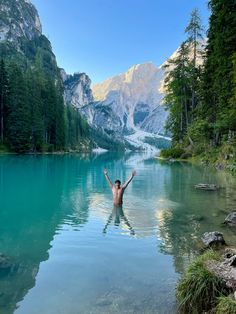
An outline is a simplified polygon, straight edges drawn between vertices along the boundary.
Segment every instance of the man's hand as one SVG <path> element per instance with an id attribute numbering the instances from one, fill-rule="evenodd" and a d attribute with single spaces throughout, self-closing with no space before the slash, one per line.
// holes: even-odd
<path id="1" fill-rule="evenodd" d="M 113 188 L 113 185 L 108 175 L 108 173 L 107 169 L 104 169 L 104 174 L 107 181 L 111 189 Z"/>
<path id="2" fill-rule="evenodd" d="M 130 176 L 126 182 L 124 183 L 122 187 L 124 188 L 122 189 L 126 189 L 126 188 L 128 185 L 132 180 L 136 174 L 136 172 L 137 171 L 133 170 Z"/>
<path id="3" fill-rule="evenodd" d="M 136 171 L 134 171 L 136 170 L 132 171 L 132 176 L 133 178 L 136 174 Z"/>

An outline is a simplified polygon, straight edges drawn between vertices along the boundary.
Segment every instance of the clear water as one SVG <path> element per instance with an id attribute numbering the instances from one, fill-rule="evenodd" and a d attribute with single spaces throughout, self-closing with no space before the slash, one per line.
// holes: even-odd
<path id="1" fill-rule="evenodd" d="M 236 243 L 236 233 L 221 224 L 229 210 L 236 209 L 235 179 L 228 174 L 184 163 L 167 163 L 142 155 L 103 154 L 99 155 L 34 156 L 0 156 L 0 252 L 10 257 L 13 264 L 11 271 L 0 275 L 0 314 L 37 314 L 124 313 L 176 313 L 175 285 L 190 259 L 199 247 L 199 237 L 206 231 L 216 230 L 223 231 L 226 241 L 231 244 Z M 103 174 L 104 167 L 108 168 L 111 178 L 125 180 L 133 169 L 137 169 L 137 175 L 125 192 L 123 211 L 114 212 L 111 193 Z M 192 186 L 198 182 L 217 183 L 223 187 L 219 192 L 196 191 Z"/>

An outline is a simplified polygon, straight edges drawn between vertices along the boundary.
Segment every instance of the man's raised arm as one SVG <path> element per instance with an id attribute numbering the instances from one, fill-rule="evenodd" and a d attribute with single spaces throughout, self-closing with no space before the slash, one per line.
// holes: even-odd
<path id="1" fill-rule="evenodd" d="M 104 169 L 104 174 L 107 181 L 111 189 L 113 188 L 113 185 L 108 175 L 108 173 L 107 169 Z"/>
<path id="2" fill-rule="evenodd" d="M 128 179 L 123 185 L 124 186 L 122 186 L 124 190 L 129 184 L 132 180 L 135 175 L 136 175 L 136 171 L 133 171 L 131 175 Z"/>

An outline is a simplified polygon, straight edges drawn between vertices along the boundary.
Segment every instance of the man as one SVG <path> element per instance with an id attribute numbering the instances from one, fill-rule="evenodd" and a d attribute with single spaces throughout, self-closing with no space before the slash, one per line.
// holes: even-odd
<path id="1" fill-rule="evenodd" d="M 115 185 L 113 185 L 108 175 L 108 172 L 106 168 L 104 171 L 104 174 L 109 185 L 112 191 L 113 195 L 113 204 L 116 205 L 122 205 L 123 201 L 123 195 L 126 188 L 136 174 L 136 171 L 133 171 L 131 175 L 126 182 L 122 185 L 121 186 L 121 181 L 117 179 L 115 182 Z"/>

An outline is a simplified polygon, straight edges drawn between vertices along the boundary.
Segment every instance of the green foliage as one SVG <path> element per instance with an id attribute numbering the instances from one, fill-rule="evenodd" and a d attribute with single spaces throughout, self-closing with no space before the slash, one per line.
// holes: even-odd
<path id="1" fill-rule="evenodd" d="M 235 89 L 235 57 L 234 55 L 236 51 L 236 4 L 234 0 L 230 0 L 226 2 L 221 0 L 211 0 L 209 3 L 212 13 L 210 19 L 210 26 L 208 34 L 208 38 L 209 38 L 206 51 L 206 60 L 204 70 L 202 86 L 202 92 L 203 98 L 202 103 L 201 114 L 211 123 L 213 123 L 214 127 L 213 133 L 210 139 L 213 145 L 221 145 L 223 138 L 227 136 L 230 131 L 235 131 L 235 127 L 236 115 L 234 95 Z"/>
<path id="2" fill-rule="evenodd" d="M 10 93 L 9 102 L 7 106 L 6 135 L 10 145 L 11 149 L 18 153 L 22 153 L 26 152 L 30 149 L 31 139 L 30 111 L 30 106 L 27 97 L 27 86 L 22 72 L 18 66 L 13 64 L 9 72 L 9 79 Z"/>
<path id="3" fill-rule="evenodd" d="M 113 151 L 124 151 L 126 147 L 127 148 L 131 150 L 133 150 L 133 147 L 127 143 L 126 144 L 125 146 L 122 140 L 114 140 L 113 134 L 109 135 L 108 133 L 104 132 L 104 130 L 100 129 L 91 129 L 90 133 L 93 140 L 95 144 L 94 148 L 96 148 L 98 146 L 104 149 L 110 150 Z"/>
<path id="4" fill-rule="evenodd" d="M 66 143 L 67 147 L 73 150 L 78 150 L 79 148 L 78 146 L 82 138 L 86 138 L 90 137 L 89 126 L 86 120 L 82 117 L 77 108 L 73 107 L 72 105 L 68 104 L 66 110 Z"/>
<path id="5" fill-rule="evenodd" d="M 179 304 L 179 311 L 182 313 L 200 313 L 205 312 L 210 310 L 215 306 L 217 302 L 217 298 L 222 295 L 226 295 L 228 291 L 227 292 L 226 286 L 224 281 L 212 273 L 206 268 L 205 263 L 210 260 L 220 260 L 220 255 L 210 250 L 204 254 L 191 263 L 187 271 L 183 277 L 180 281 L 177 287 L 177 297 Z"/>
<path id="6" fill-rule="evenodd" d="M 0 65 L 0 132 L 2 143 L 6 145 L 13 151 L 18 153 L 51 151 L 70 149 L 79 149 L 79 145 L 82 139 L 89 137 L 89 127 L 87 123 L 81 116 L 76 109 L 69 105 L 65 106 L 62 94 L 62 89 L 60 83 L 55 83 L 55 80 L 50 77 L 41 66 L 39 59 L 37 63 L 33 68 L 23 71 L 21 66 L 16 63 L 8 62 L 6 67 L 3 60 Z"/>
<path id="7" fill-rule="evenodd" d="M 200 54 L 198 47 L 199 41 L 203 36 L 203 31 L 199 14 L 196 9 L 192 12 L 190 21 L 185 31 L 188 36 L 187 40 L 182 43 L 175 58 L 169 61 L 166 67 L 168 72 L 165 82 L 166 92 L 165 102 L 169 107 L 170 113 L 166 127 L 172 134 L 173 142 L 174 146 L 177 142 L 182 142 L 186 136 L 189 127 L 194 120 L 196 108 L 199 102 L 199 82 L 201 74 L 201 70 L 197 65 L 197 59 Z"/>
<path id="8" fill-rule="evenodd" d="M 203 119 L 196 119 L 196 120 L 192 122 L 188 129 L 188 135 L 192 140 L 195 143 L 205 143 L 210 136 L 212 132 L 213 126 Z"/>
<path id="9" fill-rule="evenodd" d="M 166 93 L 165 102 L 169 107 L 170 112 L 167 123 L 167 130 L 171 131 L 172 137 L 174 143 L 181 141 L 184 137 L 187 131 L 187 128 L 189 124 L 190 98 L 191 100 L 191 66 L 189 60 L 189 46 L 185 41 L 181 46 L 179 50 L 178 56 L 173 60 L 169 60 L 169 64 L 167 66 L 167 70 L 172 64 L 173 69 L 169 71 L 165 81 Z"/>
<path id="10" fill-rule="evenodd" d="M 8 153 L 9 152 L 9 148 L 5 145 L 4 144 L 0 144 L 0 153 Z"/>
<path id="11" fill-rule="evenodd" d="M 236 314 L 236 301 L 232 298 L 234 297 L 228 296 L 223 296 L 219 298 L 219 302 L 216 307 L 216 314 Z"/>
<path id="12" fill-rule="evenodd" d="M 195 10 L 192 12 L 190 22 L 186 29 L 187 39 L 182 45 L 179 51 L 179 55 L 172 62 L 174 68 L 169 72 L 166 83 L 167 93 L 165 100 L 170 109 L 170 114 L 166 129 L 170 130 L 173 136 L 173 146 L 179 144 L 184 147 L 191 145 L 191 150 L 194 155 L 201 155 L 206 162 L 217 161 L 222 158 L 222 148 L 226 145 L 234 146 L 236 135 L 236 2 L 232 0 L 226 2 L 222 0 L 210 0 L 209 5 L 211 12 L 207 45 L 205 51 L 205 59 L 203 67 L 198 67 L 196 60 L 199 55 L 198 46 L 199 41 L 202 37 L 202 29 L 198 12 Z M 186 49 L 193 51 L 193 57 L 189 57 Z"/>
<path id="13" fill-rule="evenodd" d="M 3 144 L 4 142 L 6 130 L 7 108 L 9 101 L 9 80 L 6 69 L 5 64 L 3 60 L 1 60 L 0 67 L 0 133 L 1 143 Z"/>
<path id="14" fill-rule="evenodd" d="M 162 149 L 161 152 L 161 157 L 166 158 L 172 158 L 176 159 L 181 157 L 181 155 L 185 152 L 183 148 L 179 147 L 172 147 L 168 149 Z"/>

